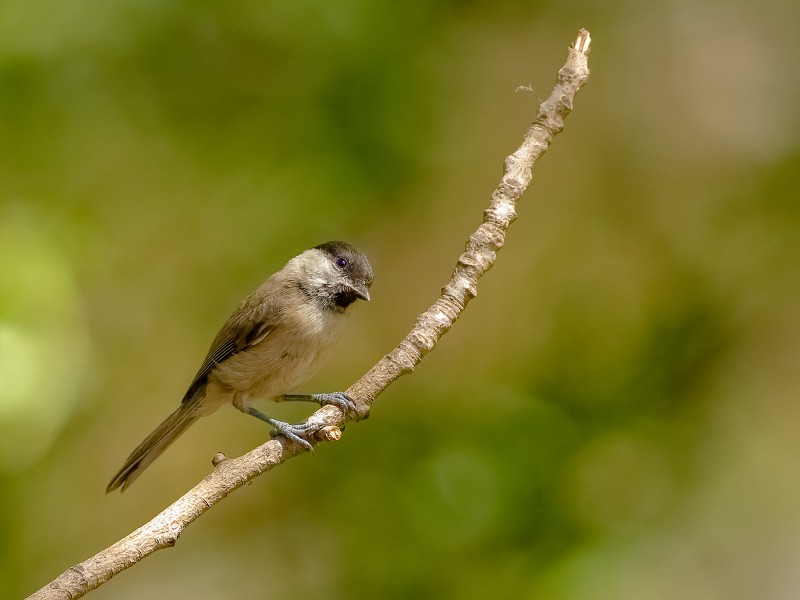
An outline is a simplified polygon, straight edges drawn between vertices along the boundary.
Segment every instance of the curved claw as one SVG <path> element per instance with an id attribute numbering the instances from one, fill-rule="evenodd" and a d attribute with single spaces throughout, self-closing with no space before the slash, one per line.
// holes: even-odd
<path id="1" fill-rule="evenodd" d="M 295 425 L 285 422 L 272 419 L 271 422 L 274 428 L 271 434 L 274 438 L 277 435 L 282 435 L 288 439 L 297 443 L 310 452 L 314 451 L 312 444 L 304 437 L 314 433 L 314 429 L 304 424 L 299 425 Z"/>
<path id="2" fill-rule="evenodd" d="M 322 405 L 332 405 L 337 407 L 343 412 L 346 417 L 349 414 L 357 414 L 355 402 L 353 400 L 350 396 L 343 392 L 335 392 L 331 393 L 314 394 L 313 398 Z"/>

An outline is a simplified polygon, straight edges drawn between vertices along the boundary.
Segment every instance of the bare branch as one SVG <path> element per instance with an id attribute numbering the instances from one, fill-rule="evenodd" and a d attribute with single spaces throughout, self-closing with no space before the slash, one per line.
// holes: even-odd
<path id="1" fill-rule="evenodd" d="M 575 43 L 569 48 L 567 61 L 558 74 L 555 86 L 549 98 L 540 105 L 535 120 L 524 136 L 523 144 L 506 159 L 503 176 L 484 214 L 483 222 L 467 241 L 465 252 L 459 257 L 451 278 L 444 287 L 441 295 L 430 308 L 419 316 L 414 327 L 395 349 L 385 356 L 346 391 L 356 401 L 359 417 L 365 416 L 376 397 L 401 375 L 410 373 L 451 327 L 477 292 L 477 280 L 494 265 L 497 251 L 504 245 L 507 229 L 516 218 L 515 205 L 530 183 L 532 165 L 548 148 L 554 136 L 562 131 L 565 117 L 571 112 L 575 95 L 589 77 L 587 61 L 590 41 L 589 31 L 581 29 Z M 214 470 L 192 489 L 149 522 L 124 538 L 79 564 L 68 569 L 52 582 L 29 597 L 36 600 L 71 599 L 80 597 L 157 550 L 173 546 L 186 527 L 220 500 L 255 477 L 304 451 L 298 444 L 278 437 L 237 458 L 229 459 L 220 453 L 214 456 Z M 337 407 L 323 406 L 308 418 L 307 423 L 321 425 L 317 441 L 337 441 L 341 435 L 341 426 L 348 420 Z"/>

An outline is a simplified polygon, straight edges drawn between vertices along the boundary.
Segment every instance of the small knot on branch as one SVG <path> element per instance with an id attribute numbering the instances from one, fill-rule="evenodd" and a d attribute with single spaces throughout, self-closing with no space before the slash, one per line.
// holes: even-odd
<path id="1" fill-rule="evenodd" d="M 66 572 L 71 572 L 77 575 L 82 586 L 89 584 L 89 580 L 84 570 L 81 565 L 76 565 L 69 568 Z"/>
<path id="2" fill-rule="evenodd" d="M 218 452 L 212 457 L 212 461 L 211 461 L 213 466 L 216 467 L 218 466 L 225 461 L 228 460 L 227 456 L 222 453 L 223 452 Z"/>
<path id="3" fill-rule="evenodd" d="M 315 438 L 319 441 L 338 441 L 342 438 L 342 433 L 341 429 L 337 426 L 333 425 L 329 425 L 321 428 L 315 433 Z"/>
<path id="4" fill-rule="evenodd" d="M 174 547 L 177 543 L 178 538 L 181 532 L 178 531 L 171 531 L 162 536 L 156 535 L 154 542 L 158 548 L 169 548 Z"/>

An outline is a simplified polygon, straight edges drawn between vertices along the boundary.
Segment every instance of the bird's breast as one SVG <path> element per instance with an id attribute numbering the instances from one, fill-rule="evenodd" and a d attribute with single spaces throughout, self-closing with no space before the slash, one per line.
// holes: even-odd
<path id="1" fill-rule="evenodd" d="M 333 345 L 339 338 L 345 316 L 304 304 L 290 314 L 286 314 L 262 341 L 234 355 L 216 367 L 213 374 L 225 386 L 235 391 L 245 393 L 252 397 L 275 397 L 291 391 L 305 382 L 317 371 L 329 355 Z"/>

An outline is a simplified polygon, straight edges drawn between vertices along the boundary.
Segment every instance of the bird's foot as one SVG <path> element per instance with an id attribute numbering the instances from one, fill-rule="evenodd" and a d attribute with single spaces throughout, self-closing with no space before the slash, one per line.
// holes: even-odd
<path id="1" fill-rule="evenodd" d="M 306 423 L 298 424 L 293 424 L 273 419 L 268 421 L 274 428 L 270 436 L 275 437 L 278 435 L 282 435 L 288 439 L 295 442 L 311 452 L 314 450 L 312 445 L 307 438 L 313 436 L 318 429 L 318 426 Z"/>
<path id="2" fill-rule="evenodd" d="M 358 416 L 355 403 L 351 397 L 343 392 L 335 392 L 331 393 L 309 394 L 286 394 L 282 396 L 281 400 L 286 401 L 307 401 L 314 402 L 322 406 L 329 405 L 335 406 L 341 410 L 345 416 L 354 415 Z"/>
<path id="3" fill-rule="evenodd" d="M 350 396 L 343 392 L 335 392 L 331 393 L 313 394 L 312 396 L 321 406 L 328 405 L 334 406 L 340 409 L 346 417 L 349 414 L 357 414 L 355 402 L 353 400 Z"/>

